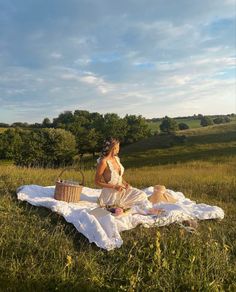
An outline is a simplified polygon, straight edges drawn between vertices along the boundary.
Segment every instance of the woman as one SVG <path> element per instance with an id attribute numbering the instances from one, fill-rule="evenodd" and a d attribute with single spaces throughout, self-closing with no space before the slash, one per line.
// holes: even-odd
<path id="1" fill-rule="evenodd" d="M 99 203 L 101 207 L 105 207 L 109 209 L 114 213 L 118 215 L 122 214 L 124 210 L 130 208 L 135 205 L 139 205 L 143 209 L 145 214 L 159 214 L 164 210 L 158 209 L 152 209 L 152 203 L 148 199 L 146 193 L 136 188 L 134 188 L 128 183 L 123 179 L 124 168 L 120 162 L 118 155 L 120 148 L 120 142 L 114 138 L 110 138 L 105 141 L 102 151 L 101 157 L 97 160 L 98 164 L 95 179 L 95 184 L 103 188 L 99 199 Z"/>

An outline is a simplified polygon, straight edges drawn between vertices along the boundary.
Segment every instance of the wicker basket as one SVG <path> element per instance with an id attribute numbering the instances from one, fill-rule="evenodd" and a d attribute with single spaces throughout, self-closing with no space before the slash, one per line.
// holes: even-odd
<path id="1" fill-rule="evenodd" d="M 59 175 L 56 180 L 55 192 L 54 193 L 54 198 L 57 200 L 69 202 L 73 202 L 75 203 L 80 201 L 80 196 L 84 183 L 84 175 L 82 171 L 77 168 L 73 167 L 69 167 L 64 169 L 63 169 L 61 173 Z M 68 180 L 62 180 L 61 177 L 64 172 L 69 169 L 78 169 L 82 176 L 82 183 L 80 183 Z"/>

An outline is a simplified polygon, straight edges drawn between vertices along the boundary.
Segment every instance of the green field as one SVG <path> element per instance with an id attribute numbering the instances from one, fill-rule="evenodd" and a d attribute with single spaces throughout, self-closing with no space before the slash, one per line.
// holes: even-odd
<path id="1" fill-rule="evenodd" d="M 183 118 L 181 119 L 175 119 L 178 124 L 180 123 L 184 123 L 188 125 L 190 129 L 201 128 L 200 121 L 199 119 L 187 118 Z M 156 132 L 156 131 L 160 132 L 160 128 L 161 121 L 153 122 L 152 121 L 148 122 L 148 123 L 152 133 Z M 236 122 L 236 117 L 230 117 L 230 118 L 233 123 Z"/>
<path id="2" fill-rule="evenodd" d="M 184 131 L 180 131 L 176 134 L 186 136 L 186 143 L 178 143 L 178 139 L 176 142 L 176 137 L 170 137 L 166 135 L 157 135 L 125 147 L 122 151 L 126 165 L 130 167 L 137 166 L 151 166 L 172 163 L 180 163 L 192 160 L 197 160 L 201 159 L 209 161 L 221 162 L 221 158 L 229 157 L 236 154 L 236 121 L 229 124 L 216 125 L 194 129 L 189 129 Z"/>
<path id="3" fill-rule="evenodd" d="M 1 228 L 0 239 L 0 291 L 193 291 L 236 291 L 236 285 L 236 212 L 236 122 L 224 125 L 188 130 L 184 133 L 187 137 L 186 143 L 180 143 L 172 138 L 158 135 L 123 148 L 120 157 L 126 169 L 125 177 L 133 186 L 141 188 L 160 183 L 176 191 L 181 191 L 188 197 L 196 202 L 216 205 L 224 209 L 225 217 L 222 221 L 208 220 L 199 222 L 198 234 L 191 234 L 174 224 L 165 227 L 148 229 L 140 226 L 130 231 L 121 232 L 124 243 L 121 248 L 108 252 L 100 249 L 92 244 L 61 217 L 44 208 L 38 208 L 17 200 L 15 191 L 18 186 L 26 184 L 53 185 L 60 169 L 35 169 L 19 168 L 9 164 L 0 164 L 0 224 Z M 95 167 L 84 170 L 87 186 L 94 187 Z M 73 177 L 80 179 L 79 173 L 72 172 Z M 95 165 L 95 160 L 89 163 Z"/>
<path id="4" fill-rule="evenodd" d="M 178 124 L 180 123 L 184 123 L 188 125 L 191 128 L 197 128 L 201 127 L 200 122 L 200 120 L 188 119 L 178 119 L 176 120 Z M 158 122 L 148 122 L 149 126 L 149 128 L 150 128 L 152 132 L 159 131 L 160 131 L 160 128 L 159 127 L 161 123 L 161 121 L 156 121 Z"/>

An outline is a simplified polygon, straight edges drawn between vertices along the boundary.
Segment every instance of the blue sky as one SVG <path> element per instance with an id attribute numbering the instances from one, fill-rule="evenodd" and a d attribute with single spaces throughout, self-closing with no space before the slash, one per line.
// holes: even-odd
<path id="1" fill-rule="evenodd" d="M 40 122 L 46 117 L 53 118 L 63 111 L 81 109 L 104 114 L 108 112 L 116 113 L 122 117 L 126 114 L 135 114 L 150 118 L 168 116 L 174 117 L 196 114 L 223 114 L 236 112 L 236 87 L 235 83 L 236 73 L 235 69 L 236 53 L 236 0 L 89 0 L 0 0 L 0 122 L 10 123 L 19 121 L 26 122 Z"/>

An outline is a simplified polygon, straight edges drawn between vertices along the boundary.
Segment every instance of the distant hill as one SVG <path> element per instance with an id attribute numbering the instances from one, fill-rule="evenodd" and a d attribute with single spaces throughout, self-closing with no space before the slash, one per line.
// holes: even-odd
<path id="1" fill-rule="evenodd" d="M 177 138 L 173 135 L 163 135 L 159 134 L 124 147 L 121 150 L 121 156 L 126 167 L 151 166 L 161 164 L 176 163 L 199 159 L 214 160 L 220 160 L 222 156 L 226 157 L 231 155 L 236 156 L 236 121 L 231 122 L 231 123 L 185 130 L 177 132 Z"/>
<path id="2" fill-rule="evenodd" d="M 199 128 L 201 128 L 200 121 L 200 119 L 192 117 L 180 117 L 182 118 L 177 117 L 176 118 L 172 118 L 176 120 L 178 124 L 180 123 L 184 123 L 188 125 L 190 129 Z M 148 123 L 152 133 L 154 133 L 160 131 L 160 129 L 159 127 L 162 121 L 162 119 L 148 119 L 146 120 Z M 236 116 L 230 116 L 231 122 L 236 121 Z M 213 116 L 209 116 L 213 119 L 221 115 L 215 115 Z"/>

